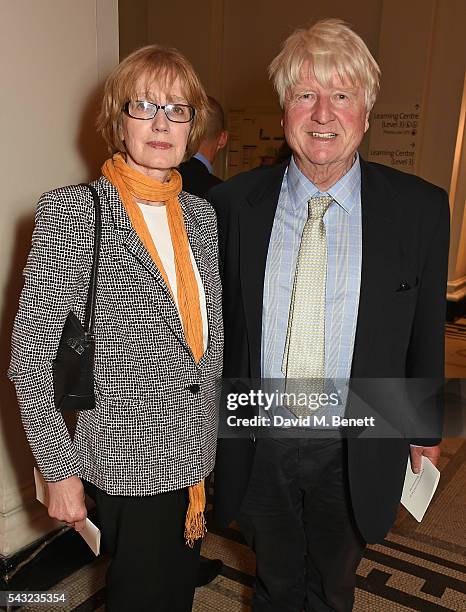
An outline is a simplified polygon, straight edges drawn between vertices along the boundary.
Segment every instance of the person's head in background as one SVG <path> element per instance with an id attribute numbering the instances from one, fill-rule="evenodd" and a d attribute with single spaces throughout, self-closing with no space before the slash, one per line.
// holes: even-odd
<path id="1" fill-rule="evenodd" d="M 212 165 L 219 151 L 225 147 L 228 139 L 228 133 L 225 128 L 225 119 L 224 112 L 221 105 L 215 98 L 208 96 L 207 126 L 204 137 L 199 145 L 198 152 L 206 158 Z"/>

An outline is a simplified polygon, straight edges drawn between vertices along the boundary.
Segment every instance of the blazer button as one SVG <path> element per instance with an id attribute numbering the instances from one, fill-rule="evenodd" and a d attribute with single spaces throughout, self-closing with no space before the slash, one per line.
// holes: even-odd
<path id="1" fill-rule="evenodd" d="M 200 391 L 200 385 L 198 384 L 193 384 L 189 386 L 188 389 L 191 393 L 196 394 Z"/>

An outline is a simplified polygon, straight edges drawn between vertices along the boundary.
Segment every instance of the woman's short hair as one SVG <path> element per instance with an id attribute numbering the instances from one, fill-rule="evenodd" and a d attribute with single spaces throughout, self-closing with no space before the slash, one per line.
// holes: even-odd
<path id="1" fill-rule="evenodd" d="M 358 85 L 364 89 L 366 111 L 370 111 L 374 105 L 379 88 L 380 69 L 363 40 L 342 20 L 333 18 L 319 21 L 307 29 L 297 29 L 286 39 L 281 51 L 269 66 L 269 75 L 279 96 L 281 106 L 283 107 L 288 92 L 301 79 L 303 67 L 308 64 L 320 85 L 326 87 L 330 86 L 332 74 L 335 70 L 342 80 L 348 80 L 354 85 Z"/>
<path id="2" fill-rule="evenodd" d="M 188 138 L 185 159 L 191 157 L 197 150 L 206 128 L 208 105 L 207 97 L 203 87 L 191 64 L 178 50 L 157 45 L 150 45 L 139 49 L 130 54 L 115 67 L 106 80 L 100 112 L 97 121 L 97 127 L 106 142 L 111 153 L 122 152 L 126 151 L 121 129 L 123 106 L 142 92 L 137 91 L 138 82 L 141 77 L 145 79 L 146 94 L 150 92 L 151 85 L 155 83 L 167 88 L 179 77 L 183 93 L 189 104 L 195 108 L 195 114 Z"/>

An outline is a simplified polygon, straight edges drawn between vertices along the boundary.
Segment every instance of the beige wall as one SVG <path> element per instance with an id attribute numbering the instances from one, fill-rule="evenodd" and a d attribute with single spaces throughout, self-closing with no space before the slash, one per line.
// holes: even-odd
<path id="1" fill-rule="evenodd" d="M 0 77 L 2 85 L 2 96 L 0 165 L 2 170 L 0 241 L 1 372 L 0 465 L 0 555 L 8 555 L 28 544 L 53 527 L 37 502 L 33 501 L 32 472 L 33 461 L 21 427 L 14 391 L 4 375 L 7 367 L 12 323 L 22 283 L 21 273 L 30 243 L 35 204 L 43 191 L 65 184 L 91 179 L 97 175 L 100 163 L 105 156 L 105 148 L 94 130 L 97 99 L 102 80 L 118 59 L 118 2 L 113 0 L 42 0 L 35 2 L 28 0 L 0 0 Z"/>
<path id="2" fill-rule="evenodd" d="M 297 27 L 309 25 L 316 20 L 327 17 L 338 17 L 349 22 L 364 39 L 373 53 L 377 57 L 380 20 L 382 1 L 355 0 L 351 2 L 344 0 L 335 0 L 328 2 L 295 1 L 286 3 L 282 0 L 225 0 L 224 49 L 224 81 L 222 94 L 229 107 L 276 105 L 276 97 L 267 77 L 267 68 L 270 62 L 277 54 L 283 41 Z"/>
<path id="3" fill-rule="evenodd" d="M 453 301 L 459 301 L 466 293 L 466 71 L 464 84 L 459 124 L 454 157 L 452 178 L 450 192 L 452 231 L 449 267 L 448 296 Z"/>
<path id="4" fill-rule="evenodd" d="M 126 57 L 129 53 L 137 48 L 148 44 L 148 0 L 119 0 L 118 4 L 119 8 L 119 21 L 120 25 L 119 32 L 119 39 L 120 59 Z"/>
<path id="5" fill-rule="evenodd" d="M 382 86 L 379 98 L 379 103 L 394 103 L 419 102 L 421 106 L 421 119 L 417 147 L 416 173 L 427 180 L 439 185 L 449 192 L 452 221 L 448 293 L 449 299 L 457 300 L 466 295 L 466 249 L 464 239 L 464 223 L 465 203 L 463 186 L 466 178 L 466 168 L 462 142 L 464 126 L 460 128 L 460 120 L 466 64 L 466 14 L 464 0 L 412 0 L 408 4 L 403 0 L 384 0 L 382 16 L 379 49 L 379 60 L 382 71 Z M 458 186 L 452 190 L 452 181 Z"/>
<path id="6" fill-rule="evenodd" d="M 379 60 L 382 72 L 381 89 L 378 103 L 391 103 L 419 102 L 422 110 L 417 155 L 417 174 L 447 190 L 450 186 L 462 93 L 466 55 L 464 32 L 466 28 L 466 15 L 464 0 L 411 0 L 408 4 L 403 0 L 385 0 L 383 6 L 379 50 Z"/>

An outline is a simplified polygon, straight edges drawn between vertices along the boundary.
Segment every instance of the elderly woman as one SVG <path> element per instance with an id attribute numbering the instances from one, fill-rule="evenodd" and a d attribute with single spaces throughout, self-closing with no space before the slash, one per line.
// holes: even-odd
<path id="1" fill-rule="evenodd" d="M 214 467 L 216 431 L 215 380 L 220 376 L 223 340 L 215 213 L 206 201 L 183 192 L 177 165 L 195 152 L 204 129 L 207 103 L 206 95 L 191 65 L 178 51 L 153 45 L 134 52 L 115 68 L 106 83 L 98 126 L 113 155 L 103 164 L 101 177 L 93 184 L 100 197 L 102 229 L 96 303 L 94 372 L 96 407 L 80 413 L 73 441 L 60 412 L 55 409 L 51 369 L 67 314 L 72 311 L 83 321 L 91 267 L 94 233 L 94 209 L 88 187 L 69 186 L 46 193 L 39 201 L 31 250 L 25 270 L 25 282 L 14 330 L 10 377 L 15 382 L 25 431 L 41 472 L 49 487 L 49 515 L 82 530 L 86 513 L 83 484 L 93 485 L 104 544 L 112 559 L 107 574 L 107 610 L 191 610 L 202 530 L 205 478 Z"/>

